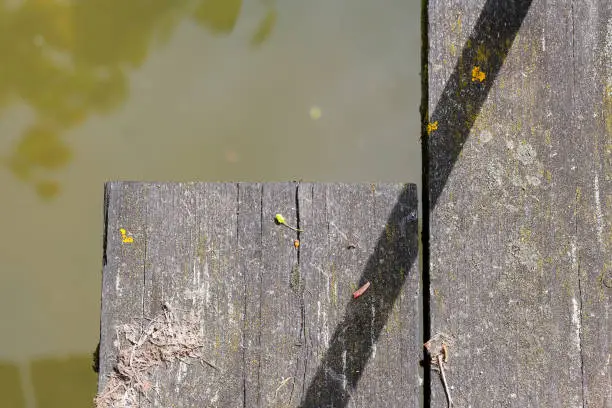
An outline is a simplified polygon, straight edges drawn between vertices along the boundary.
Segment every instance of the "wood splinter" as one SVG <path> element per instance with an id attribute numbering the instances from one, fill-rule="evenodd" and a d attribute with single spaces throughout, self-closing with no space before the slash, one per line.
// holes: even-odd
<path id="1" fill-rule="evenodd" d="M 371 283 L 368 281 L 353 293 L 353 298 L 355 299 L 359 297 L 369 288 Z"/>

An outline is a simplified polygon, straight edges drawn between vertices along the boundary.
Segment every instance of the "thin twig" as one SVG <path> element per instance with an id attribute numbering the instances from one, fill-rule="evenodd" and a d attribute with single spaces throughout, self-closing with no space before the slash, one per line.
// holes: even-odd
<path id="1" fill-rule="evenodd" d="M 294 377 L 287 377 L 287 378 L 282 380 L 278 388 L 276 389 L 275 394 L 275 398 L 277 398 L 278 393 L 280 389 L 288 383 L 288 381 L 292 379 Z"/>
<path id="2" fill-rule="evenodd" d="M 203 358 L 200 358 L 200 363 L 201 361 L 202 366 L 204 366 L 203 362 L 204 363 L 212 368 L 216 370 L 221 370 L 217 366 L 207 360 Z"/>
<path id="3" fill-rule="evenodd" d="M 433 363 L 432 369 L 435 365 L 440 372 L 440 376 L 442 381 L 446 396 L 448 405 L 448 408 L 454 407 L 444 370 L 444 364 L 448 361 L 449 355 L 448 347 L 452 342 L 452 337 L 444 333 L 436 333 L 432 338 L 427 341 L 424 345 Z"/>
<path id="4" fill-rule="evenodd" d="M 453 407 L 453 402 L 450 394 L 450 390 L 447 383 L 443 365 L 444 363 L 442 354 L 438 354 L 437 359 L 438 365 L 440 369 L 440 373 L 443 384 L 447 399 L 448 407 L 449 408 Z"/>

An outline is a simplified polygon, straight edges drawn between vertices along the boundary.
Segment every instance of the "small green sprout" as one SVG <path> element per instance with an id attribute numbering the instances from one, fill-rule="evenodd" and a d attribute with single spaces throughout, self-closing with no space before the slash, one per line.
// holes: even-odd
<path id="1" fill-rule="evenodd" d="M 282 215 L 277 213 L 275 216 L 275 223 L 283 225 L 297 232 L 302 232 L 302 230 L 291 226 L 286 223 L 285 219 Z"/>

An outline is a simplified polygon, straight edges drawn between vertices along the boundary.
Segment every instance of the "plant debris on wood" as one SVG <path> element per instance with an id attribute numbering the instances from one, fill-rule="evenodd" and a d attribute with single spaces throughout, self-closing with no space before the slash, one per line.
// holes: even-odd
<path id="1" fill-rule="evenodd" d="M 424 346 L 431 358 L 432 365 L 440 371 L 440 375 L 447 399 L 447 403 L 449 408 L 454 406 L 450 393 L 450 390 L 447 381 L 444 366 L 448 361 L 449 357 L 449 352 L 448 348 L 453 345 L 453 338 L 445 333 L 436 333 L 433 337 L 426 342 Z"/>
<path id="2" fill-rule="evenodd" d="M 203 337 L 198 318 L 192 313 L 186 319 L 179 319 L 168 304 L 164 303 L 162 307 L 162 312 L 152 319 L 144 318 L 134 323 L 121 325 L 116 328 L 116 339 L 114 344 L 118 351 L 117 360 L 104 388 L 95 398 L 95 406 L 99 408 L 116 407 L 131 407 L 139 405 L 139 401 L 143 397 L 150 401 L 150 392 L 157 392 L 154 382 L 155 371 L 161 366 L 167 367 L 176 360 L 189 364 L 194 361 L 198 361 L 213 368 L 218 369 L 215 365 L 207 361 L 202 357 Z"/>

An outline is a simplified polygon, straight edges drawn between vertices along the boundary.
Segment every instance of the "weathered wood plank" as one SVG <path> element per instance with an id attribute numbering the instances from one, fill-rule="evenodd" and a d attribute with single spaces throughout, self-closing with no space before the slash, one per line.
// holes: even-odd
<path id="1" fill-rule="evenodd" d="M 583 25 L 571 1 L 429 1 L 429 107 L 432 132 L 429 137 L 430 265 L 430 304 L 432 333 L 445 332 L 454 337 L 446 372 L 456 406 L 488 407 L 495 406 L 583 406 L 589 397 L 583 389 L 585 310 L 581 307 L 589 296 L 579 256 L 591 244 L 596 233 L 594 218 L 583 223 L 577 215 L 577 188 L 593 192 L 593 166 L 603 168 L 605 136 L 599 126 L 595 139 L 580 131 L 580 124 L 574 117 L 577 109 L 576 90 L 585 77 L 575 56 L 583 52 L 575 42 L 575 27 Z M 603 348 L 593 354 L 599 371 L 610 377 L 609 363 L 603 363 L 609 344 L 609 334 L 594 336 L 592 344 Z M 604 312 L 610 305 L 609 293 L 595 308 L 599 317 L 592 327 L 610 328 Z M 432 405 L 443 406 L 446 399 L 438 376 L 432 376 Z M 609 248 L 592 255 L 591 277 L 610 256 Z M 591 2 L 591 19 L 610 15 L 601 4 Z M 592 119 L 594 103 L 579 108 Z M 592 391 L 593 401 L 603 401 L 601 394 Z M 611 190 L 601 191 L 602 197 L 608 197 Z M 601 378 L 592 382 L 602 387 Z M 596 208 L 591 201 L 585 207 Z"/>
<path id="2" fill-rule="evenodd" d="M 118 358 L 118 352 L 114 344 L 118 339 L 116 328 L 127 321 L 132 316 L 141 317 L 144 292 L 143 278 L 145 266 L 145 243 L 146 213 L 146 197 L 136 183 L 125 183 L 120 185 L 109 184 L 105 185 L 105 220 L 102 289 L 102 299 L 113 299 L 101 304 L 101 318 L 99 356 L 99 376 L 98 393 L 106 386 Z M 133 240 L 129 245 L 123 242 Z"/>
<path id="3" fill-rule="evenodd" d="M 576 300 L 580 313 L 580 330 L 583 383 L 583 406 L 588 407 L 601 407 L 612 408 L 612 324 L 610 314 L 612 291 L 612 2 L 605 0 L 592 0 L 583 2 L 573 9 L 574 17 L 574 114 L 579 140 L 573 153 L 578 181 L 576 185 L 576 259 L 580 273 L 579 278 L 580 298 Z"/>
<path id="4" fill-rule="evenodd" d="M 107 385 L 106 379 L 117 367 L 117 356 L 125 356 L 120 365 L 132 383 L 114 382 L 123 392 L 135 389 L 147 393 L 137 401 L 142 406 L 251 406 L 255 407 L 317 406 L 333 401 L 338 406 L 418 406 L 420 395 L 418 368 L 419 341 L 416 204 L 416 186 L 272 183 L 268 184 L 191 183 L 187 184 L 109 183 L 106 188 L 108 200 L 106 259 L 103 286 L 103 323 L 100 353 L 100 391 Z M 190 339 L 197 342 L 197 357 L 177 346 L 152 347 L 170 339 L 179 345 Z M 353 300 L 350 293 L 365 279 L 373 286 L 359 299 Z M 283 214 L 288 224 L 305 229 L 300 233 L 274 223 L 275 213 Z M 123 242 L 119 228 L 125 227 L 133 242 Z M 136 369 L 162 355 L 161 359 L 147 370 Z M 301 243 L 296 249 L 293 240 L 299 239 Z M 330 387 L 339 394 L 330 395 Z"/>
<path id="5" fill-rule="evenodd" d="M 187 406 L 204 406 L 212 400 L 232 405 L 242 401 L 242 317 L 244 302 L 243 279 L 236 265 L 235 247 L 237 224 L 236 218 L 237 186 L 233 184 L 210 184 L 205 193 L 192 185 L 179 184 L 111 183 L 107 185 L 108 209 L 106 258 L 115 260 L 107 263 L 104 271 L 102 332 L 112 332 L 112 337 L 102 337 L 100 356 L 105 368 L 100 370 L 101 387 L 113 368 L 106 363 L 117 361 L 117 340 L 123 348 L 131 345 L 124 329 L 126 324 L 134 324 L 141 330 L 136 334 L 138 339 L 155 334 L 146 332 L 152 319 L 164 313 L 162 305 L 170 305 L 174 318 L 189 318 L 201 325 L 202 335 L 190 333 L 200 338 L 207 361 L 223 360 L 223 371 L 207 365 L 192 364 L 189 368 L 178 362 L 168 370 L 154 369 L 147 378 L 134 379 L 149 388 L 162 383 L 148 401 L 139 397 L 139 406 L 167 405 L 171 401 L 178 401 Z M 116 313 L 112 322 L 105 322 L 106 306 Z M 118 227 L 125 228 L 132 241 L 123 237 Z M 152 364 L 165 362 L 153 356 L 148 356 Z M 133 402 L 132 395 L 126 395 L 126 401 Z M 196 391 L 207 389 L 211 395 Z"/>
<path id="6" fill-rule="evenodd" d="M 279 407 L 294 406 L 298 400 L 295 391 L 303 387 L 304 377 L 297 374 L 301 361 L 302 350 L 299 345 L 302 340 L 302 291 L 300 287 L 300 274 L 296 251 L 293 242 L 296 237 L 296 232 L 288 228 L 276 225 L 273 221 L 277 213 L 282 215 L 290 226 L 297 227 L 296 187 L 293 183 L 265 184 L 262 197 L 262 230 L 261 237 L 262 259 L 262 272 L 259 282 L 260 331 L 258 335 L 260 339 L 261 355 L 258 375 L 259 381 L 258 387 L 260 395 L 259 406 Z"/>
<path id="7" fill-rule="evenodd" d="M 316 240 L 307 240 L 300 247 L 300 267 L 307 279 L 305 300 L 307 341 L 310 355 L 316 355 L 307 368 L 307 377 L 312 379 L 300 407 L 332 406 L 336 407 L 407 406 L 420 407 L 421 389 L 417 365 L 421 357 L 419 308 L 419 277 L 416 266 L 417 253 L 416 232 L 416 189 L 412 185 L 401 191 L 395 185 L 330 185 L 306 184 L 300 186 L 300 220 L 306 231 L 304 237 L 311 231 L 316 235 Z M 372 283 L 365 296 L 351 301 L 351 293 L 366 282 Z M 322 358 L 322 363 L 316 364 Z"/>
<path id="8" fill-rule="evenodd" d="M 259 385 L 262 350 L 260 334 L 263 327 L 261 323 L 261 312 L 260 303 L 262 284 L 263 271 L 262 225 L 263 221 L 262 204 L 262 195 L 263 185 L 254 183 L 255 184 L 239 184 L 238 205 L 238 253 L 239 269 L 243 271 L 244 281 L 245 300 L 243 330 L 243 352 L 244 400 L 248 406 L 260 407 L 261 401 Z"/>
<path id="9" fill-rule="evenodd" d="M 183 363 L 174 364 L 169 370 L 158 370 L 153 377 L 154 384 L 163 384 L 151 399 L 151 406 L 170 406 L 179 400 L 183 406 L 206 406 L 214 401 L 220 404 L 238 405 L 242 403 L 242 329 L 241 317 L 244 306 L 244 286 L 235 251 L 237 239 L 237 186 L 233 184 L 216 184 L 208 186 L 205 193 L 192 184 L 155 184 L 142 186 L 147 192 L 146 254 L 144 315 L 152 317 L 162 312 L 162 304 L 169 304 L 177 317 L 193 318 L 202 332 L 201 341 L 204 347 L 204 359 L 221 368 L 217 369 L 205 364 L 193 364 L 188 367 Z M 211 390 L 207 393 L 201 393 L 202 389 Z M 216 361 L 223 361 L 222 366 Z"/>

